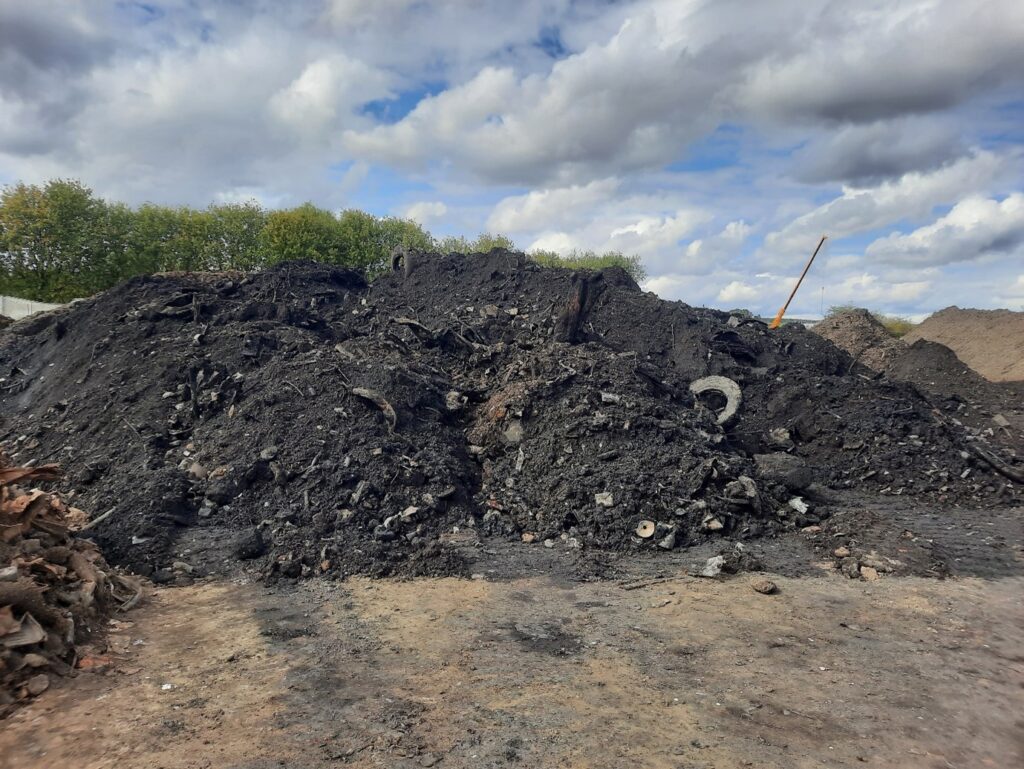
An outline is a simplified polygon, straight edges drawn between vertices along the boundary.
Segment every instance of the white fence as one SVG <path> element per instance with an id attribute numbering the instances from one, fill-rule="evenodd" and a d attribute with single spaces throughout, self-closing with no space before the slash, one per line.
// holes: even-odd
<path id="1" fill-rule="evenodd" d="M 56 309 L 63 305 L 45 303 L 7 296 L 0 296 L 0 314 L 16 320 L 38 312 Z"/>

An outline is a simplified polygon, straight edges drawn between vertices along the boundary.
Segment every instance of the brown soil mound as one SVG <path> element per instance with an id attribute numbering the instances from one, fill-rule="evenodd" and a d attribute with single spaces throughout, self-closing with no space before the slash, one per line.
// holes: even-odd
<path id="1" fill-rule="evenodd" d="M 885 328 L 868 310 L 858 308 L 832 314 L 813 326 L 812 330 L 848 353 L 858 362 L 877 372 L 884 370 L 903 353 L 905 346 L 900 340 L 893 337 Z"/>
<path id="2" fill-rule="evenodd" d="M 987 379 L 994 382 L 1024 381 L 1024 313 L 1005 310 L 983 310 L 963 309 L 953 306 L 933 314 L 904 337 L 908 345 L 920 339 L 941 343 L 953 350 L 961 360 Z"/>

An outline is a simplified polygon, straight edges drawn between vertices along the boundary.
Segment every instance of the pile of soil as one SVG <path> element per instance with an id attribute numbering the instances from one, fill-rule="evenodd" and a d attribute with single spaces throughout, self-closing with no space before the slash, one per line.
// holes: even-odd
<path id="1" fill-rule="evenodd" d="M 71 676 L 78 661 L 78 646 L 95 638 L 103 630 L 103 622 L 117 610 L 130 608 L 141 598 L 141 586 L 111 570 L 94 543 L 74 536 L 70 528 L 86 524 L 86 513 L 68 506 L 59 496 L 37 489 L 22 488 L 24 483 L 54 480 L 60 475 L 57 466 L 12 467 L 6 455 L 0 452 L 0 719 L 7 715 L 14 707 L 48 689 L 54 677 Z"/>
<path id="2" fill-rule="evenodd" d="M 1007 310 L 986 310 L 964 309 L 952 306 L 933 314 L 907 334 L 905 341 L 910 344 L 920 339 L 940 343 L 954 351 L 958 357 L 983 377 L 993 382 L 1024 382 L 1024 313 Z"/>
<path id="3" fill-rule="evenodd" d="M 310 263 L 288 263 L 248 277 L 171 275 L 138 278 L 6 335 L 0 346 L 0 431 L 14 448 L 56 458 L 72 472 L 65 489 L 96 509 L 115 509 L 94 531 L 107 556 L 162 581 L 175 577 L 170 563 L 175 541 L 186 528 L 236 531 L 235 555 L 259 562 L 270 576 L 458 573 L 464 565 L 446 540 L 459 528 L 572 548 L 669 549 L 721 538 L 754 538 L 815 524 L 827 513 L 828 489 L 851 489 L 969 505 L 1014 503 L 1019 492 L 963 448 L 968 437 L 954 425 L 935 421 L 927 401 L 910 385 L 860 375 L 849 355 L 798 325 L 771 331 L 760 321 L 657 299 L 616 268 L 595 273 L 541 268 L 521 254 L 498 250 L 470 256 L 409 255 L 399 270 L 369 283 L 358 272 Z M 743 401 L 736 417 L 719 425 L 723 399 L 714 391 L 694 397 L 689 384 L 708 375 L 728 377 L 740 387 Z"/>
<path id="4" fill-rule="evenodd" d="M 865 309 L 854 309 L 834 314 L 813 327 L 813 331 L 831 341 L 873 371 L 895 380 L 913 384 L 934 407 L 1001 447 L 1015 454 L 1024 453 L 1024 382 L 990 382 L 962 361 L 954 351 L 944 345 L 919 339 L 909 344 L 890 336 L 876 318 Z"/>
<path id="5" fill-rule="evenodd" d="M 886 370 L 891 363 L 903 353 L 905 346 L 901 340 L 892 336 L 883 325 L 867 309 L 854 308 L 831 314 L 813 326 L 813 331 L 848 353 L 858 362 L 870 369 L 877 372 Z"/>

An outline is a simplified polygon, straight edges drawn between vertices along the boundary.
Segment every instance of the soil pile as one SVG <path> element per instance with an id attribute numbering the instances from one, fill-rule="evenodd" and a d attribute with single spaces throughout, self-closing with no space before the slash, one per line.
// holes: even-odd
<path id="1" fill-rule="evenodd" d="M 949 348 L 944 345 L 919 339 L 910 344 L 890 336 L 882 325 L 867 310 L 855 309 L 832 315 L 813 327 L 813 331 L 831 341 L 873 371 L 899 381 L 911 383 L 938 409 L 1004 449 L 1019 453 L 1024 449 L 1024 382 L 990 382 L 967 365 Z"/>
<path id="2" fill-rule="evenodd" d="M 878 320 L 866 309 L 855 308 L 832 314 L 813 326 L 813 331 L 852 356 L 854 360 L 876 372 L 883 371 L 904 352 L 905 346 L 901 340 L 894 338 Z"/>
<path id="3" fill-rule="evenodd" d="M 935 313 L 913 329 L 904 339 L 909 344 L 921 339 L 943 344 L 953 350 L 960 359 L 985 378 L 994 382 L 1024 381 L 1024 313 L 1007 310 L 983 310 L 963 309 L 953 306 Z"/>
<path id="4" fill-rule="evenodd" d="M 18 484 L 56 479 L 60 474 L 55 466 L 11 467 L 6 455 L 0 452 L 0 719 L 18 703 L 44 692 L 50 685 L 52 676 L 70 676 L 77 660 L 76 646 L 90 639 L 115 610 L 132 606 L 141 597 L 140 586 L 114 572 L 106 563 L 94 543 L 74 537 L 69 527 L 85 525 L 87 518 L 82 511 L 68 507 L 60 497 L 37 489 L 24 491 Z"/>
<path id="5" fill-rule="evenodd" d="M 814 524 L 825 514 L 826 486 L 969 504 L 1013 502 L 1016 490 L 965 449 L 966 434 L 931 417 L 929 404 L 908 384 L 861 376 L 849 355 L 797 325 L 771 332 L 756 320 L 664 301 L 642 292 L 622 270 L 581 273 L 539 267 L 520 254 L 495 251 L 471 256 L 408 255 L 397 271 L 368 284 L 359 272 L 294 262 L 248 277 L 171 275 L 140 278 L 6 335 L 0 346 L 0 426 L 16 449 L 56 457 L 73 472 L 66 486 L 94 509 L 115 509 L 94 531 L 108 556 L 163 581 L 174 577 L 170 564 L 174 541 L 187 526 L 235 531 L 234 555 L 260 561 L 269 575 L 451 573 L 462 565 L 445 540 L 459 528 L 570 547 L 669 549 L 720 537 L 750 538 Z M 722 419 L 722 387 L 694 396 L 689 385 L 707 376 L 726 377 L 738 386 L 743 400 L 734 418 Z"/>

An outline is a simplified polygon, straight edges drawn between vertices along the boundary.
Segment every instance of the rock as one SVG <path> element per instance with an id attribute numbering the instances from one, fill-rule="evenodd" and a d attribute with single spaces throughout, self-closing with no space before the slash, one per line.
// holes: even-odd
<path id="1" fill-rule="evenodd" d="M 46 667 L 49 665 L 49 660 L 45 657 L 36 653 L 28 653 L 24 655 L 23 660 L 26 666 L 36 669 Z"/>
<path id="2" fill-rule="evenodd" d="M 419 764 L 424 767 L 432 767 L 438 764 L 441 760 L 441 758 L 431 753 L 426 753 L 421 756 L 419 760 Z"/>
<path id="3" fill-rule="evenodd" d="M 506 445 L 517 445 L 523 440 L 524 430 L 521 421 L 517 419 L 511 421 L 507 428 L 502 432 L 502 439 Z"/>
<path id="4" fill-rule="evenodd" d="M 1005 416 L 1001 414 L 995 414 L 992 418 L 992 420 L 998 427 L 1003 428 L 1008 428 L 1010 424 L 1009 420 Z"/>
<path id="5" fill-rule="evenodd" d="M 12 582 L 17 581 L 19 574 L 18 566 L 12 565 L 0 569 L 0 582 Z"/>
<path id="6" fill-rule="evenodd" d="M 182 561 L 174 561 L 171 566 L 172 570 L 188 574 L 192 574 L 195 568 L 186 562 Z"/>
<path id="7" fill-rule="evenodd" d="M 820 525 L 811 525 L 805 527 L 801 529 L 802 532 L 808 534 L 813 534 L 820 533 L 822 529 Z"/>
<path id="8" fill-rule="evenodd" d="M 260 459 L 266 461 L 274 460 L 278 456 L 279 450 L 277 446 L 269 446 L 260 451 Z"/>
<path id="9" fill-rule="evenodd" d="M 600 396 L 601 402 L 604 404 L 618 404 L 621 400 L 621 396 L 613 393 L 601 391 Z"/>
<path id="10" fill-rule="evenodd" d="M 721 572 L 725 562 L 725 558 L 721 555 L 708 558 L 701 570 L 697 574 L 697 576 L 711 578 L 718 576 Z"/>
<path id="11" fill-rule="evenodd" d="M 677 538 L 675 527 L 658 542 L 658 547 L 667 550 L 673 550 L 676 544 Z"/>
<path id="12" fill-rule="evenodd" d="M 838 558 L 847 558 L 851 556 L 851 552 L 848 548 L 844 546 L 840 546 L 833 551 L 833 555 Z"/>
<path id="13" fill-rule="evenodd" d="M 804 514 L 808 512 L 810 508 L 808 504 L 800 497 L 793 497 L 788 502 L 788 506 L 793 510 L 801 514 Z"/>
<path id="14" fill-rule="evenodd" d="M 29 694 L 33 696 L 37 696 L 46 691 L 50 685 L 49 677 L 45 674 L 39 674 L 28 679 L 26 683 L 26 688 Z"/>
<path id="15" fill-rule="evenodd" d="M 851 557 L 843 558 L 839 565 L 840 571 L 846 576 L 851 579 L 856 579 L 860 576 L 859 565 L 856 559 Z"/>
<path id="16" fill-rule="evenodd" d="M 218 505 L 229 504 L 236 495 L 238 491 L 237 484 L 229 478 L 221 477 L 209 482 L 206 489 L 205 498 Z"/>
<path id="17" fill-rule="evenodd" d="M 612 507 L 614 503 L 613 493 L 609 492 L 601 492 L 595 494 L 595 503 L 603 507 L 608 508 Z"/>
<path id="18" fill-rule="evenodd" d="M 767 454 L 756 454 L 754 458 L 760 477 L 772 483 L 781 484 L 793 492 L 801 491 L 807 488 L 813 481 L 813 472 L 801 458 L 784 452 L 774 452 Z"/>
<path id="19" fill-rule="evenodd" d="M 193 462 L 188 469 L 188 473 L 191 478 L 198 480 L 204 480 L 209 476 L 209 471 L 204 466 L 197 462 Z"/>
<path id="20" fill-rule="evenodd" d="M 751 583 L 751 586 L 754 591 L 761 594 L 768 595 L 778 592 L 778 587 L 773 581 L 766 579 L 762 579 Z"/>
<path id="21" fill-rule="evenodd" d="M 544 543 L 544 547 L 549 549 L 554 548 L 555 544 L 554 540 L 550 539 L 545 539 L 543 545 Z"/>
<path id="22" fill-rule="evenodd" d="M 521 539 L 524 543 L 532 543 L 536 540 L 536 535 L 530 532 L 526 532 L 522 534 Z"/>
<path id="23" fill-rule="evenodd" d="M 724 524 L 718 517 L 710 516 L 703 521 L 704 528 L 710 531 L 720 531 L 724 529 Z"/>
<path id="24" fill-rule="evenodd" d="M 239 559 L 246 560 L 254 559 L 264 555 L 267 551 L 267 545 L 259 529 L 253 529 L 252 531 L 242 536 L 235 545 L 235 554 Z"/>
<path id="25" fill-rule="evenodd" d="M 880 577 L 879 573 L 875 568 L 868 566 L 860 566 L 859 571 L 861 577 L 866 581 L 877 581 Z"/>
<path id="26" fill-rule="evenodd" d="M 153 572 L 151 579 L 155 584 L 166 584 L 174 581 L 176 575 L 170 568 L 161 568 Z"/>

